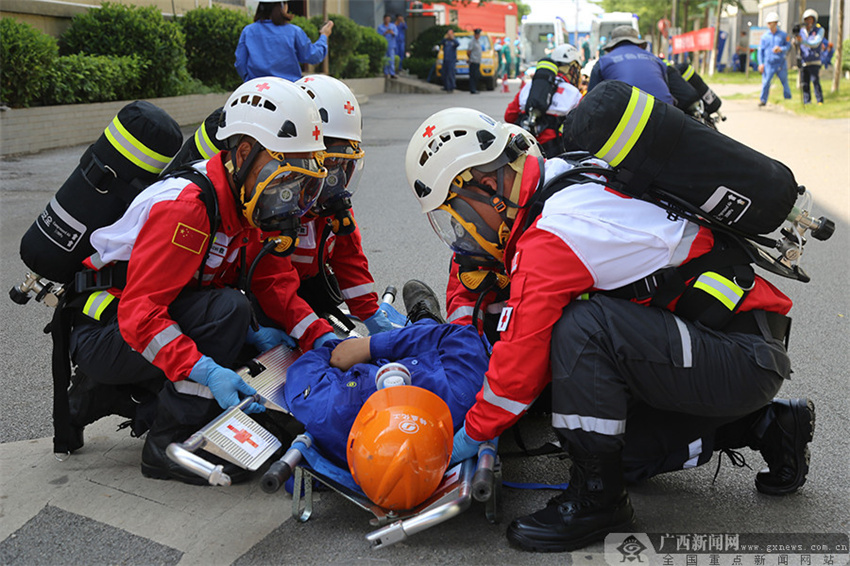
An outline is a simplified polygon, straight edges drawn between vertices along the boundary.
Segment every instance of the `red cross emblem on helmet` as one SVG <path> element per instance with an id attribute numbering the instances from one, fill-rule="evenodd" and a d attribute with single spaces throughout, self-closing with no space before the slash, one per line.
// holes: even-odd
<path id="1" fill-rule="evenodd" d="M 313 137 L 314 135 L 315 140 L 318 140 L 320 135 L 321 135 L 321 130 L 320 130 L 317 125 L 312 133 Z"/>
<path id="2" fill-rule="evenodd" d="M 270 89 L 270 86 L 268 82 L 256 85 L 257 90 L 261 92 L 265 90 Z"/>
<path id="3" fill-rule="evenodd" d="M 431 125 L 426 127 L 422 137 L 429 137 L 429 138 L 433 136 L 433 133 L 436 127 L 435 125 Z"/>
<path id="4" fill-rule="evenodd" d="M 346 101 L 346 103 L 344 107 L 348 114 L 352 114 L 355 108 L 354 107 L 351 103 L 350 101 Z"/>

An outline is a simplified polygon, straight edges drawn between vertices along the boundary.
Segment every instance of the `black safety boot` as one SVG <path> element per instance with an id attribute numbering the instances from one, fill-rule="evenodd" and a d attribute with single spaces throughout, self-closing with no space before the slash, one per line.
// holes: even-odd
<path id="1" fill-rule="evenodd" d="M 182 467 L 168 457 L 166 451 L 171 442 L 180 443 L 185 441 L 222 412 L 216 401 L 196 396 L 179 393 L 175 390 L 173 383 L 167 382 L 160 393 L 156 416 L 148 432 L 142 452 L 141 472 L 145 477 L 164 480 L 173 479 L 192 485 L 209 485 L 206 480 Z M 204 451 L 199 451 L 197 455 L 215 465 L 222 464 L 224 473 L 229 475 L 233 484 L 246 481 L 250 476 L 250 472 Z"/>
<path id="2" fill-rule="evenodd" d="M 569 486 L 564 492 L 550 500 L 545 508 L 531 515 L 514 520 L 508 528 L 507 535 L 509 542 L 525 550 L 540 552 L 559 552 L 575 550 L 604 539 L 608 533 L 628 530 L 634 519 L 634 512 L 625 486 L 620 452 L 601 454 L 578 454 L 573 450 L 571 454 L 573 462 Z"/>
<path id="3" fill-rule="evenodd" d="M 720 428 L 716 440 L 716 449 L 726 449 L 748 447 L 761 453 L 768 467 L 757 474 L 755 484 L 759 492 L 771 495 L 783 495 L 795 492 L 805 483 L 809 468 L 810 454 L 808 444 L 813 438 L 815 426 L 815 409 L 812 401 L 805 398 L 796 399 L 774 399 L 772 403 L 753 414 Z"/>
<path id="4" fill-rule="evenodd" d="M 147 403 L 155 399 L 155 394 L 141 387 L 133 385 L 112 385 L 99 383 L 77 369 L 68 392 L 70 423 L 72 430 L 69 441 L 69 451 L 73 452 L 84 445 L 84 427 L 104 417 L 112 415 L 118 415 L 132 420 L 136 418 L 137 409 L 140 404 Z"/>
<path id="5" fill-rule="evenodd" d="M 402 292 L 403 300 L 407 315 L 408 320 L 414 323 L 424 318 L 429 318 L 441 324 L 446 322 L 440 314 L 440 305 L 439 300 L 434 292 L 429 286 L 422 282 L 417 280 L 410 280 L 404 284 Z"/>

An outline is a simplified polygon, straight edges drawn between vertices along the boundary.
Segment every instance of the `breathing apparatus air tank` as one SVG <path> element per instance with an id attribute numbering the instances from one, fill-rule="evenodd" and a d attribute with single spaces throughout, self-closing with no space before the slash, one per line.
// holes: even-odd
<path id="1" fill-rule="evenodd" d="M 23 236 L 20 246 L 20 254 L 24 263 L 39 277 L 66 285 L 82 267 L 81 262 L 95 251 L 88 240 L 92 232 L 117 220 L 136 196 L 154 180 L 180 148 L 183 136 L 177 123 L 162 109 L 146 101 L 135 101 L 122 108 L 102 134 L 82 155 L 80 162 L 39 216 Z"/>

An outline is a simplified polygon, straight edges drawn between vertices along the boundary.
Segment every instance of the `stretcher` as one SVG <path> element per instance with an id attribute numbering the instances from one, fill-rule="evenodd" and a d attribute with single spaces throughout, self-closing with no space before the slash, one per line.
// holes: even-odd
<path id="1" fill-rule="evenodd" d="M 470 507 L 473 499 L 484 503 L 486 519 L 494 523 L 500 521 L 501 467 L 493 445 L 485 442 L 477 456 L 449 468 L 437 489 L 427 500 L 413 509 L 401 512 L 381 508 L 366 497 L 356 484 L 348 470 L 338 467 L 324 457 L 307 433 L 297 437 L 282 458 L 272 464 L 262 477 L 261 486 L 266 493 L 275 493 L 291 477 L 293 481 L 292 516 L 301 523 L 307 521 L 313 513 L 313 488 L 315 484 L 323 485 L 373 515 L 371 525 L 380 527 L 366 536 L 373 549 L 381 548 L 405 540 L 410 536 L 455 517 Z M 182 443 L 172 443 L 167 448 L 167 456 L 185 469 L 203 478 L 211 485 L 228 486 L 231 482 L 222 465 L 209 462 L 198 454 L 202 449 L 246 470 L 257 471 L 282 447 L 280 440 L 243 412 L 252 402 L 258 402 L 270 410 L 289 414 L 283 397 L 287 370 L 298 357 L 300 352 L 280 345 L 254 358 L 236 373 L 258 392 L 225 411 Z M 392 297 L 386 293 L 381 307 L 388 310 L 392 323 L 405 320 L 391 305 Z"/>

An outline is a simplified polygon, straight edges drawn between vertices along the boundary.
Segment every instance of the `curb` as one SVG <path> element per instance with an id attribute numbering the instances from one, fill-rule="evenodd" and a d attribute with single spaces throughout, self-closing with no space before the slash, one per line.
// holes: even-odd
<path id="1" fill-rule="evenodd" d="M 115 101 L 113 102 L 6 109 L 0 111 L 0 157 L 40 152 L 44 150 L 91 143 L 96 140 L 118 112 L 130 101 Z M 145 99 L 166 111 L 181 127 L 192 126 L 200 123 L 214 110 L 226 103 L 228 92 L 202 95 Z M 368 103 L 369 97 L 387 92 L 398 93 L 440 93 L 439 88 L 416 79 L 401 77 L 392 80 L 379 77 L 362 79 L 347 79 L 343 81 L 352 89 L 360 105 Z"/>

